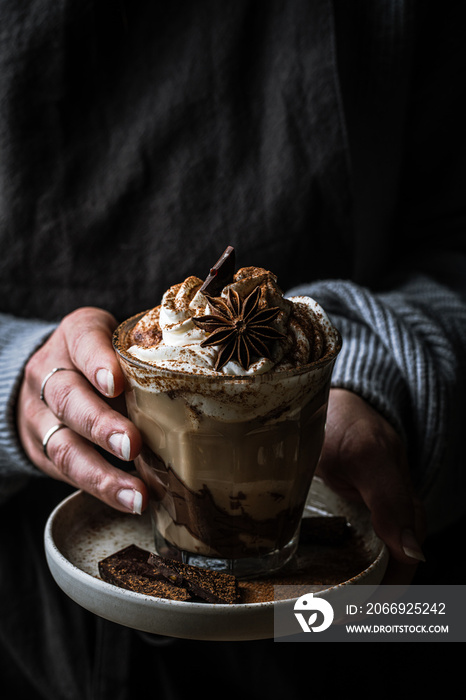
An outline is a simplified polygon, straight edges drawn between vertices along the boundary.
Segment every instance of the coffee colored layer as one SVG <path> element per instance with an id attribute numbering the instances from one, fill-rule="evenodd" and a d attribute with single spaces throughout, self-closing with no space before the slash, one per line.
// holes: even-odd
<path id="1" fill-rule="evenodd" d="M 183 526 L 194 537 L 204 543 L 213 550 L 222 552 L 222 558 L 239 559 L 250 556 L 261 556 L 269 551 L 269 547 L 261 548 L 254 544 L 255 540 L 262 541 L 275 542 L 278 548 L 284 547 L 293 537 L 297 529 L 303 508 L 303 503 L 299 503 L 293 508 L 286 508 L 273 517 L 265 520 L 256 520 L 245 512 L 244 505 L 247 500 L 247 494 L 241 493 L 230 503 L 233 515 L 218 506 L 215 502 L 209 489 L 206 485 L 200 490 L 195 492 L 188 488 L 170 466 L 166 466 L 162 459 L 145 446 L 138 458 L 138 469 L 151 493 L 151 497 L 163 507 L 177 526 Z M 281 494 L 271 494 L 272 498 L 281 499 Z"/>

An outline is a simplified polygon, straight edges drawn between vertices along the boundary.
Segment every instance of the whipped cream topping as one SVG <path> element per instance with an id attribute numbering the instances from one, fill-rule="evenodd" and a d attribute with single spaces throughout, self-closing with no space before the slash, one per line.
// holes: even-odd
<path id="1" fill-rule="evenodd" d="M 326 314 L 315 300 L 304 296 L 285 298 L 277 283 L 276 275 L 262 268 L 246 267 L 237 271 L 231 284 L 225 286 L 221 295 L 226 300 L 229 288 L 235 290 L 243 300 L 258 286 L 262 287 L 261 306 L 266 307 L 278 307 L 280 311 L 273 323 L 277 330 L 284 334 L 283 340 L 275 341 L 271 347 L 270 359 L 264 357 L 256 358 L 245 371 L 236 360 L 231 360 L 218 371 L 214 370 L 220 346 L 201 347 L 201 342 L 208 338 L 208 333 L 195 325 L 192 319 L 213 313 L 207 297 L 200 291 L 203 281 L 193 276 L 169 288 L 163 296 L 161 305 L 151 310 L 139 320 L 132 332 L 132 344 L 128 349 L 129 353 L 141 360 L 167 369 L 204 374 L 253 375 L 275 370 L 288 369 L 316 361 L 325 353 L 328 344 L 336 343 L 336 334 Z"/>

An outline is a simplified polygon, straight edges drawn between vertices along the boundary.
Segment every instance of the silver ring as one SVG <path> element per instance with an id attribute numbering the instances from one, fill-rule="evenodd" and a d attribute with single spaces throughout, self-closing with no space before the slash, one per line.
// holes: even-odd
<path id="1" fill-rule="evenodd" d="M 47 452 L 47 445 L 52 435 L 61 429 L 67 427 L 64 423 L 58 423 L 50 428 L 46 433 L 42 441 L 43 451 L 45 456 L 49 459 L 50 459 Z"/>
<path id="2" fill-rule="evenodd" d="M 43 401 L 46 406 L 48 406 L 47 402 L 44 395 L 44 392 L 47 381 L 58 371 L 77 371 L 71 368 L 61 367 L 55 367 L 45 376 L 42 382 L 40 392 L 40 400 Z"/>

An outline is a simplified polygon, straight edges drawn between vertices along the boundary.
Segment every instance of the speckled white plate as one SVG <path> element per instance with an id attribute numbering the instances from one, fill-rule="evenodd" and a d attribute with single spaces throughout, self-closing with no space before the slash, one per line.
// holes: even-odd
<path id="1" fill-rule="evenodd" d="M 272 638 L 274 634 L 274 606 L 293 608 L 295 599 L 230 605 L 164 600 L 120 588 L 99 579 L 98 561 L 131 543 L 152 551 L 154 547 L 149 515 L 136 516 L 126 515 L 111 509 L 86 493 L 77 491 L 59 504 L 50 515 L 44 533 L 45 550 L 48 564 L 56 583 L 75 602 L 95 614 L 116 623 L 150 633 L 188 639 L 219 641 L 234 641 Z M 361 538 L 370 555 L 371 564 L 357 575 L 334 586 L 330 586 L 318 594 L 328 597 L 341 586 L 361 584 L 379 585 L 386 570 L 388 555 L 385 545 L 377 538 L 371 527 L 368 512 L 341 499 L 318 478 L 314 478 L 306 507 L 308 515 L 317 514 L 344 515 Z"/>

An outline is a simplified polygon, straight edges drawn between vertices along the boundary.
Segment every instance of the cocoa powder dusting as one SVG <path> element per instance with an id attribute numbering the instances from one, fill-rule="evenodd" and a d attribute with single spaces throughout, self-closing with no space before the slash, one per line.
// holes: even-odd
<path id="1" fill-rule="evenodd" d="M 127 343 L 127 347 L 135 344 L 141 347 L 146 348 L 152 347 L 158 344 L 162 339 L 162 332 L 159 325 L 160 307 L 158 306 L 147 312 L 135 325 L 128 335 Z"/>

